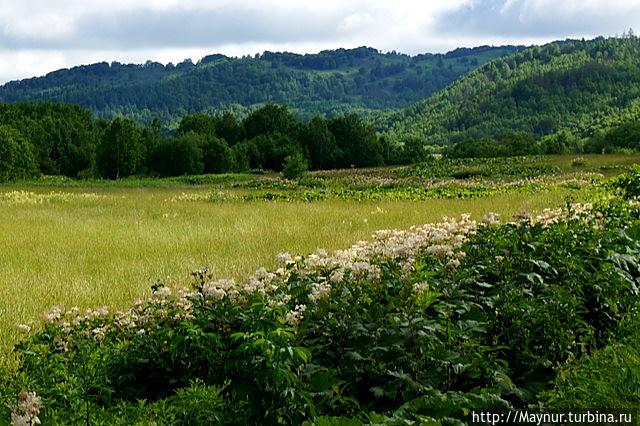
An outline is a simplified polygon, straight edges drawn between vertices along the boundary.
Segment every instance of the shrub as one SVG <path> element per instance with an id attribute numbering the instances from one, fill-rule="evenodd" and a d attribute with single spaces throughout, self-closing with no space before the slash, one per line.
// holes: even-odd
<path id="1" fill-rule="evenodd" d="M 624 174 L 612 180 L 610 186 L 620 192 L 624 198 L 629 199 L 640 196 L 640 165 L 633 165 L 626 174 Z"/>
<path id="2" fill-rule="evenodd" d="M 640 334 L 640 315 L 630 317 L 621 332 L 623 338 L 619 341 L 615 341 L 595 353 L 584 357 L 572 363 L 560 372 L 555 382 L 554 388 L 543 395 L 546 407 L 551 410 L 559 411 L 575 409 L 587 410 L 597 408 L 605 408 L 609 410 L 633 410 L 640 406 Z"/>
<path id="3" fill-rule="evenodd" d="M 294 153 L 294 154 L 287 156 L 284 161 L 282 174 L 284 178 L 289 179 L 299 179 L 305 175 L 308 169 L 308 164 L 301 153 Z"/>

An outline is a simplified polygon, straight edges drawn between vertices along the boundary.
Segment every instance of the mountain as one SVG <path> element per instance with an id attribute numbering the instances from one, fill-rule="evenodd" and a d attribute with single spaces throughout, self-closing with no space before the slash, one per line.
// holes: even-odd
<path id="1" fill-rule="evenodd" d="M 533 47 L 487 63 L 436 94 L 401 111 L 390 113 L 378 121 L 378 127 L 387 131 L 390 139 L 419 142 L 428 145 L 443 145 L 471 139 L 489 138 L 497 139 L 514 132 L 527 132 L 538 138 L 546 135 L 568 133 L 577 138 L 584 138 L 619 123 L 640 118 L 640 39 L 632 34 L 621 37 L 558 41 L 538 47 Z"/>
<path id="2" fill-rule="evenodd" d="M 207 56 L 195 63 L 188 60 L 176 65 L 148 61 L 143 65 L 112 63 L 105 62 L 59 70 L 42 77 L 10 82 L 0 87 L 0 102 L 47 101 L 78 104 L 89 108 L 100 117 L 109 118 L 122 114 L 145 122 L 156 117 L 166 121 L 189 113 L 224 109 L 242 112 L 264 103 L 284 104 L 294 109 L 303 118 L 318 114 L 332 115 L 347 112 L 363 113 L 407 106 L 430 95 L 447 86 L 461 76 L 490 61 L 524 49 L 516 46 L 483 47 L 462 48 L 443 54 L 425 54 L 410 56 L 394 52 L 383 53 L 371 48 L 341 49 L 324 51 L 317 54 L 265 53 L 254 57 L 232 58 L 220 54 Z"/>

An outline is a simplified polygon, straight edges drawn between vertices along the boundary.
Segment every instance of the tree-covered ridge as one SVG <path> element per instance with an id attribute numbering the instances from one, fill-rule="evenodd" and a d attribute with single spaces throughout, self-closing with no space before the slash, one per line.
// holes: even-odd
<path id="1" fill-rule="evenodd" d="M 384 54 L 373 48 L 340 49 L 324 51 L 317 54 L 265 53 L 254 57 L 230 58 L 220 54 L 203 57 L 196 65 L 188 59 L 177 65 L 149 61 L 143 65 L 136 65 L 104 62 L 55 71 L 43 77 L 11 82 L 0 87 L 0 101 L 13 102 L 29 100 L 71 103 L 88 107 L 99 116 L 109 118 L 120 114 L 147 121 L 157 117 L 164 121 L 195 112 L 227 109 L 231 106 L 246 108 L 271 102 L 286 105 L 308 118 L 316 114 L 333 114 L 403 107 L 431 95 L 470 71 L 487 62 L 523 49 L 515 46 L 492 47 L 483 46 L 471 49 L 461 48 L 445 54 L 426 54 L 410 56 L 393 52 Z"/>
<path id="2" fill-rule="evenodd" d="M 380 122 L 380 127 L 388 129 L 391 137 L 401 140 L 418 140 L 422 143 L 443 145 L 471 139 L 500 138 L 512 132 L 526 132 L 538 137 L 564 132 L 579 138 L 588 137 L 600 130 L 640 117 L 640 39 L 631 34 L 618 38 L 597 38 L 593 40 L 566 40 L 528 49 L 486 64 L 435 95 L 400 112 L 390 114 Z"/>

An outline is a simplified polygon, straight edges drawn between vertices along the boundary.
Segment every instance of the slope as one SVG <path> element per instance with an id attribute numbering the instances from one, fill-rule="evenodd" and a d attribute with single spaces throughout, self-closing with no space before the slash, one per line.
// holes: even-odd
<path id="1" fill-rule="evenodd" d="M 78 104 L 89 108 L 100 117 L 111 117 L 122 114 L 145 121 L 155 117 L 166 120 L 194 112 L 229 109 L 239 112 L 256 105 L 267 103 L 281 103 L 293 108 L 302 116 L 342 113 L 348 111 L 363 112 L 407 106 L 443 88 L 462 75 L 491 60 L 524 49 L 516 46 L 491 47 L 484 46 L 471 49 L 463 48 L 444 54 L 427 54 L 412 56 L 392 52 L 384 54 L 372 48 L 340 49 L 305 55 L 267 52 L 254 57 L 230 58 L 223 55 L 213 55 L 203 58 L 195 65 L 189 59 L 175 66 L 148 61 L 145 65 L 128 65 L 106 62 L 55 71 L 43 77 L 11 82 L 0 87 L 0 101 L 13 102 L 29 100 L 61 102 Z"/>
<path id="2" fill-rule="evenodd" d="M 568 40 L 530 48 L 506 57 L 497 59 L 479 68 L 438 93 L 399 112 L 389 114 L 377 124 L 381 129 L 387 130 L 390 138 L 400 140 L 418 140 L 425 144 L 443 145 L 469 139 L 501 137 L 512 132 L 528 132 L 538 137 L 566 130 L 578 137 L 585 137 L 615 124 L 640 117 L 640 40 L 631 34 L 618 38 L 597 38 L 593 40 Z"/>

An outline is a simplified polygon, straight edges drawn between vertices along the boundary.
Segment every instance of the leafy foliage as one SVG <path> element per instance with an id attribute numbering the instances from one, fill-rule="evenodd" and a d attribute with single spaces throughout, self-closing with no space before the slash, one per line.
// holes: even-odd
<path id="1" fill-rule="evenodd" d="M 0 124 L 10 127 L 18 131 L 23 138 L 27 140 L 35 156 L 37 167 L 41 173 L 51 175 L 63 175 L 76 178 L 93 169 L 95 162 L 96 146 L 101 136 L 104 124 L 93 119 L 88 111 L 79 107 L 68 105 L 38 104 L 29 104 L 7 105 L 0 104 Z"/>
<path id="2" fill-rule="evenodd" d="M 581 409 L 588 410 L 594 407 L 606 407 L 610 410 L 623 410 L 632 407 L 637 407 L 640 403 L 640 371 L 638 367 L 640 363 L 640 321 L 637 315 L 631 316 L 621 323 L 620 328 L 621 339 L 617 342 L 613 342 L 595 353 L 584 357 L 577 362 L 570 365 L 559 373 L 554 388 L 543 395 L 546 406 L 550 409 L 557 411 Z"/>
<path id="3" fill-rule="evenodd" d="M 283 169 L 283 176 L 287 179 L 295 179 L 303 177 L 306 174 L 308 166 L 305 160 L 301 154 L 297 153 L 297 154 L 292 155 L 285 158 Z"/>
<path id="4" fill-rule="evenodd" d="M 629 172 L 618 177 L 611 182 L 611 187 L 621 192 L 623 196 L 627 199 L 632 199 L 637 198 L 640 194 L 640 166 L 635 165 L 630 168 Z"/>
<path id="5" fill-rule="evenodd" d="M 286 157 L 300 156 L 312 169 L 355 166 L 376 166 L 392 160 L 381 141 L 371 127 L 355 114 L 329 119 L 317 117 L 308 123 L 299 122 L 285 106 L 269 104 L 254 111 L 241 121 L 229 112 L 218 117 L 200 113 L 183 116 L 176 132 L 163 130 L 158 119 L 143 127 L 128 118 L 118 117 L 111 121 L 95 120 L 88 111 L 77 107 L 48 104 L 22 104 L 14 106 L 4 104 L 0 109 L 0 122 L 3 127 L 5 153 L 2 180 L 26 179 L 39 174 L 54 174 L 77 178 L 100 177 L 114 179 L 130 176 L 175 176 L 189 174 L 239 172 L 254 170 L 282 171 Z"/>
<path id="6" fill-rule="evenodd" d="M 0 181 L 30 178 L 36 176 L 37 172 L 35 157 L 33 153 L 33 149 L 27 140 L 16 130 L 7 126 L 0 126 Z"/>

